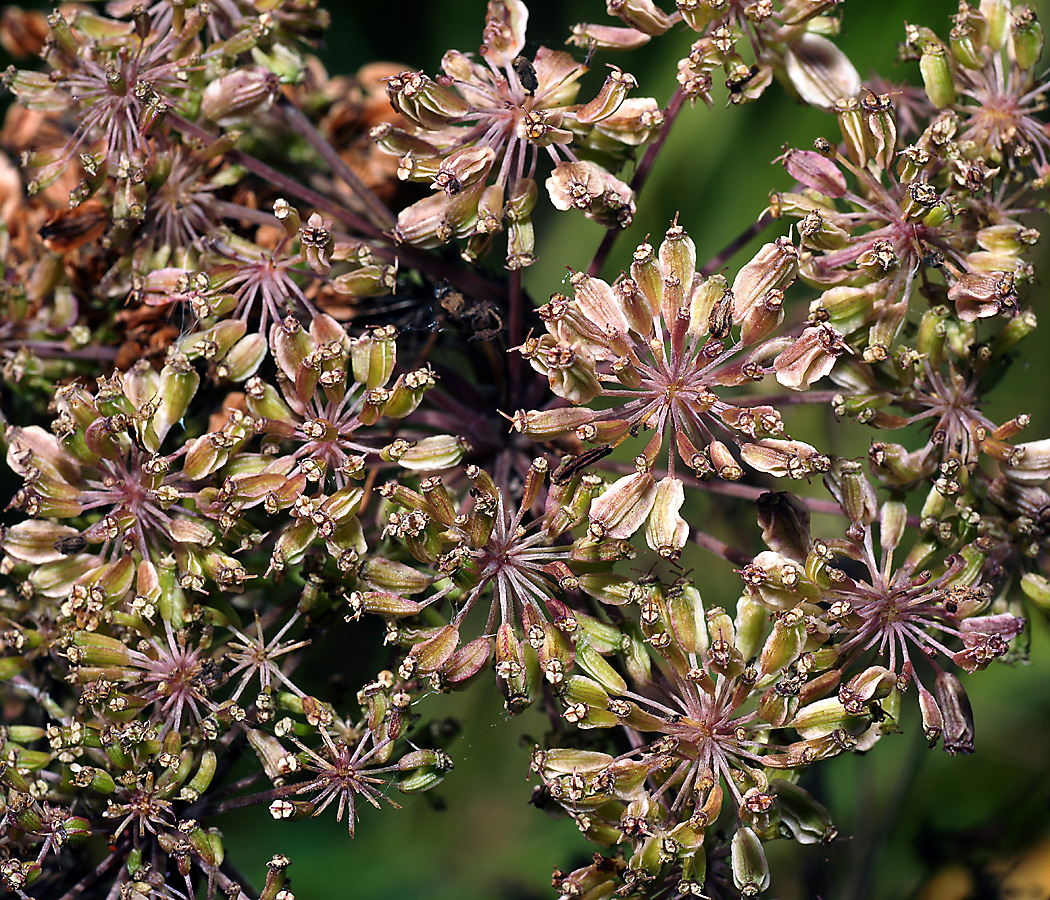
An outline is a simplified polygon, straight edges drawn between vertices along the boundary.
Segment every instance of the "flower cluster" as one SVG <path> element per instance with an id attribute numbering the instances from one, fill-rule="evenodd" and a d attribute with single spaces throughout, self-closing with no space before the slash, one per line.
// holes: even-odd
<path id="1" fill-rule="evenodd" d="M 929 28 L 908 25 L 902 46 L 916 85 L 866 88 L 834 38 L 833 2 L 681 0 L 670 14 L 648 0 L 608 0 L 621 25 L 578 25 L 567 50 L 527 49 L 525 0 L 490 0 L 478 58 L 449 50 L 437 78 L 387 63 L 331 79 L 310 51 L 327 19 L 313 2 L 213 3 L 3 12 L 0 43 L 15 56 L 41 55 L 43 68 L 8 69 L 3 80 L 16 99 L 0 134 L 0 404 L 8 495 L 0 534 L 0 882 L 17 897 L 291 898 L 285 856 L 275 856 L 257 893 L 225 859 L 223 813 L 257 805 L 280 823 L 328 813 L 354 834 L 370 813 L 444 782 L 458 749 L 441 723 L 442 695 L 495 681 L 512 715 L 529 708 L 549 726 L 532 758 L 533 804 L 569 817 L 601 849 L 591 864 L 553 878 L 561 897 L 756 897 L 772 885 L 766 842 L 830 843 L 837 829 L 808 770 L 909 728 L 905 697 L 914 690 L 925 740 L 955 756 L 980 745 L 965 681 L 997 662 L 1026 659 L 1029 620 L 1050 611 L 1050 439 L 1019 440 L 1036 418 L 986 404 L 1038 323 L 1030 303 L 1048 168 L 1040 26 L 1031 8 L 963 1 L 946 44 Z M 730 251 L 704 258 L 686 231 L 697 215 L 688 201 L 659 241 L 643 240 L 609 281 L 599 277 L 677 118 L 693 99 L 713 103 L 717 69 L 733 106 L 759 97 L 779 77 L 793 97 L 836 117 L 839 135 L 779 157 L 792 181 L 733 248 L 761 235 L 751 259 L 730 270 Z M 538 252 L 532 220 L 542 177 L 555 215 L 576 208 L 608 230 L 593 260 L 569 260 L 568 288 L 533 307 L 521 279 Z M 682 22 L 698 34 L 667 106 L 628 95 L 638 81 L 616 65 L 588 103 L 576 98 L 596 52 L 638 47 Z M 506 232 L 506 272 L 479 263 L 498 232 Z M 637 153 L 630 185 L 615 175 Z M 423 199 L 402 181 L 429 183 Z"/>
<path id="2" fill-rule="evenodd" d="M 382 149 L 399 157 L 399 177 L 429 182 L 435 193 L 400 212 L 395 236 L 423 247 L 435 247 L 457 238 L 469 238 L 464 254 L 471 261 L 482 255 L 497 232 L 507 230 L 507 267 L 516 269 L 534 262 L 534 237 L 531 215 L 537 199 L 536 169 L 542 156 L 550 156 L 555 168 L 545 183 L 552 203 L 560 210 L 577 209 L 609 227 L 625 227 L 631 223 L 635 202 L 630 188 L 589 155 L 617 166 L 633 148 L 644 144 L 662 123 L 664 115 L 653 98 L 626 99 L 637 80 L 614 66 L 598 95 L 586 104 L 577 104 L 578 82 L 588 68 L 568 53 L 540 47 L 532 60 L 524 55 L 528 10 L 523 0 L 489 0 L 479 62 L 458 51 L 448 51 L 442 62 L 443 75 L 435 81 L 421 72 L 403 71 L 386 82 L 392 105 L 414 127 L 406 131 L 379 125 L 373 134 Z"/>

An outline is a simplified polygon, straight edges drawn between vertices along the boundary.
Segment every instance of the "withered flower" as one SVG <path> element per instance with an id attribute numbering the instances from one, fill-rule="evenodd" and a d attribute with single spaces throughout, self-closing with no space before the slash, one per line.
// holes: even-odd
<path id="1" fill-rule="evenodd" d="M 862 682 L 872 690 L 885 681 L 878 690 L 887 698 L 894 691 L 903 692 L 914 680 L 922 707 L 929 692 L 923 685 L 920 672 L 928 666 L 937 677 L 942 670 L 937 658 L 973 672 L 1008 652 L 1009 642 L 1021 632 L 1025 621 L 1005 611 L 990 612 L 993 588 L 986 581 L 988 540 L 980 539 L 963 542 L 955 553 L 942 553 L 932 536 L 917 540 L 903 560 L 894 559 L 906 531 L 908 514 L 902 502 L 891 500 L 879 507 L 876 495 L 858 463 L 841 459 L 826 477 L 827 484 L 850 523 L 845 541 L 804 541 L 762 554 L 742 572 L 750 596 L 769 608 L 810 610 L 817 601 L 826 616 L 825 638 L 839 668 L 845 674 L 873 651 L 885 676 L 867 670 L 839 688 L 839 699 L 846 709 L 861 711 L 872 697 L 856 695 Z M 954 525 L 950 517 L 929 523 L 947 542 L 954 537 Z M 863 567 L 863 578 L 849 573 L 857 562 Z M 931 491 L 931 500 L 946 488 L 939 483 Z M 881 552 L 875 549 L 876 522 Z"/>
<path id="2" fill-rule="evenodd" d="M 945 45 L 930 29 L 908 25 L 905 46 L 919 61 L 928 97 L 935 106 L 953 110 L 959 144 L 972 148 L 970 154 L 1013 169 L 1032 164 L 1038 172 L 1045 174 L 1050 166 L 1050 138 L 1041 117 L 1049 84 L 1037 65 L 1043 49 L 1043 33 L 1032 5 L 1023 4 L 1014 7 L 998 0 L 974 7 L 963 1 L 953 17 L 949 43 Z"/>
<path id="3" fill-rule="evenodd" d="M 434 81 L 420 72 L 404 71 L 387 82 L 392 105 L 416 128 L 408 134 L 383 126 L 374 135 L 382 148 L 401 157 L 401 178 L 428 181 L 437 193 L 400 212 L 395 236 L 424 247 L 434 247 L 457 238 L 470 237 L 464 255 L 474 260 L 486 250 L 494 234 L 507 228 L 507 266 L 515 269 L 532 264 L 534 244 L 531 214 L 537 196 L 536 175 L 541 156 L 550 156 L 555 170 L 546 183 L 553 203 L 559 209 L 577 208 L 611 227 L 629 225 L 634 210 L 631 190 L 600 164 L 578 158 L 576 149 L 592 147 L 621 160 L 632 147 L 644 143 L 663 118 L 654 100 L 625 100 L 627 92 L 637 84 L 632 76 L 614 67 L 598 97 L 583 106 L 576 103 L 578 81 L 588 69 L 569 54 L 541 47 L 532 60 L 523 56 L 528 11 L 522 0 L 490 0 L 479 62 L 458 51 L 447 52 L 442 63 L 443 75 Z"/>
<path id="4" fill-rule="evenodd" d="M 174 356 L 159 374 L 144 363 L 125 375 L 99 378 L 98 390 L 92 394 L 79 384 L 68 385 L 56 398 L 59 413 L 50 433 L 37 426 L 8 430 L 8 465 L 26 480 L 11 504 L 31 517 L 13 526 L 4 538 L 4 549 L 10 557 L 37 566 L 31 578 L 47 596 L 63 596 L 74 582 L 92 584 L 106 567 L 130 553 L 152 563 L 174 553 L 181 579 L 194 590 L 202 590 L 207 576 L 233 588 L 247 577 L 241 565 L 218 549 L 216 534 L 192 506 L 204 484 L 195 472 L 181 468 L 187 445 L 165 454 L 159 450 L 182 418 L 197 390 L 200 378 L 184 359 Z M 57 522 L 86 518 L 88 523 L 79 530 Z M 98 545 L 98 556 L 85 550 Z"/>
<path id="5" fill-rule="evenodd" d="M 538 440 L 573 432 L 582 440 L 601 446 L 615 446 L 645 430 L 654 433 L 636 460 L 639 474 L 620 479 L 591 514 L 611 536 L 624 537 L 642 525 L 659 492 L 652 474 L 666 448 L 668 477 L 676 479 L 676 458 L 699 475 L 738 480 L 744 471 L 723 438 L 738 446 L 742 463 L 761 471 L 801 478 L 826 468 L 826 459 L 810 445 L 788 439 L 779 410 L 730 398 L 724 389 L 758 381 L 776 369 L 770 364 L 779 353 L 789 353 L 790 341 L 766 340 L 782 321 L 784 290 L 796 279 L 798 251 L 786 238 L 766 245 L 739 273 L 731 288 L 722 276 L 703 277 L 696 269 L 694 244 L 682 227 L 673 225 L 658 252 L 647 243 L 636 248 L 630 274 L 612 285 L 583 273 L 573 273 L 574 299 L 557 294 L 539 312 L 549 333 L 518 348 L 536 370 L 546 375 L 554 392 L 573 406 L 542 411 L 520 411 L 514 418 L 514 427 Z M 626 526 L 612 507 L 631 515 Z M 590 405 L 599 399 L 612 401 L 595 410 Z"/>
<path id="6" fill-rule="evenodd" d="M 206 641 L 193 645 L 185 629 L 175 629 L 169 619 L 165 618 L 163 637 L 151 637 L 140 645 L 143 649 L 131 649 L 118 639 L 99 632 L 75 632 L 68 658 L 75 663 L 74 676 L 81 684 L 97 686 L 98 680 L 104 678 L 113 684 L 104 701 L 112 711 L 150 707 L 162 737 L 172 731 L 178 733 L 185 717 L 198 726 L 214 705 L 209 696 L 222 680 L 221 667 L 206 651 Z"/>
<path id="7" fill-rule="evenodd" d="M 71 24 L 60 11 L 55 10 L 48 18 L 52 39 L 46 44 L 46 58 L 52 69 L 51 75 L 10 69 L 3 81 L 25 107 L 48 112 L 66 110 L 74 117 L 74 131 L 63 149 L 41 152 L 28 162 L 38 173 L 33 186 L 38 190 L 50 183 L 81 155 L 90 174 L 92 169 L 144 164 L 149 154 L 147 137 L 152 127 L 185 94 L 187 77 L 201 68 L 201 62 L 187 52 L 191 44 L 169 29 L 154 29 L 151 17 L 145 12 L 133 22 L 103 18 L 84 10 L 78 13 Z"/>
<path id="8" fill-rule="evenodd" d="M 345 816 L 350 837 L 354 836 L 357 817 L 356 802 L 359 797 L 376 808 L 380 808 L 380 800 L 384 800 L 395 808 L 401 808 L 378 786 L 386 784 L 384 776 L 399 770 L 398 764 L 376 765 L 374 760 L 385 748 L 387 742 L 377 741 L 371 730 L 366 731 L 355 745 L 349 746 L 342 740 L 335 741 L 325 728 L 320 728 L 323 745 L 319 752 L 292 738 L 300 751 L 301 765 L 310 776 L 310 780 L 295 785 L 292 794 L 296 796 L 311 794 L 315 795 L 309 802 L 311 815 L 318 816 L 333 803 L 337 802 L 337 821 L 342 822 Z M 294 813 L 294 806 L 287 800 L 277 799 L 270 805 L 270 813 L 276 819 L 286 818 Z"/>

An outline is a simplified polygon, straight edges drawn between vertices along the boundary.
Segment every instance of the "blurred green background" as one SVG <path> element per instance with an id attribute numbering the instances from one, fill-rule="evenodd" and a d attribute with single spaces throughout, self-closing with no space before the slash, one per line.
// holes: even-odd
<path id="1" fill-rule="evenodd" d="M 885 738 L 864 760 L 851 755 L 817 767 L 807 783 L 831 808 L 841 833 L 833 845 L 807 848 L 776 842 L 768 848 L 774 873 L 770 897 L 852 900 L 920 896 L 927 900 L 979 897 L 1050 897 L 1050 878 L 1026 894 L 1023 872 L 1050 868 L 1038 846 L 1050 833 L 1048 810 L 1050 728 L 1050 634 L 1044 622 L 1033 623 L 1032 665 L 995 667 L 966 680 L 978 726 L 975 755 L 957 758 L 924 747 L 912 693 L 905 698 L 905 734 Z M 525 777 L 531 748 L 545 724 L 531 713 L 511 721 L 493 687 L 427 701 L 419 712 L 461 719 L 466 732 L 450 746 L 457 766 L 434 797 L 402 798 L 403 810 L 364 808 L 355 840 L 330 817 L 291 824 L 273 822 L 263 810 L 231 814 L 224 829 L 231 854 L 256 883 L 272 853 L 287 854 L 296 897 L 456 900 L 550 897 L 550 870 L 586 864 L 593 849 L 567 820 L 555 820 L 528 804 L 531 787 Z M 788 175 L 772 161 L 785 145 L 809 147 L 815 137 L 838 134 L 833 117 L 795 104 L 776 85 L 751 107 L 684 110 L 643 193 L 635 223 L 614 249 L 606 273 L 620 271 L 634 245 L 650 232 L 660 235 L 676 212 L 707 260 L 757 218 L 771 190 L 789 187 Z M 334 75 L 380 58 L 435 73 L 445 49 L 477 50 L 485 0 L 408 0 L 397 5 L 356 1 L 329 5 L 334 23 L 321 57 Z M 845 0 L 840 42 L 864 77 L 873 70 L 892 81 L 917 81 L 916 64 L 895 61 L 905 21 L 931 26 L 945 36 L 956 0 Z M 526 271 L 525 286 L 537 303 L 563 287 L 566 266 L 586 268 L 603 230 L 575 214 L 552 215 L 541 201 L 536 216 L 538 263 Z M 1033 413 L 1032 437 L 1050 436 L 1049 357 L 1038 334 L 990 401 L 992 417 Z M 604 62 L 615 62 L 639 78 L 636 96 L 652 95 L 665 104 L 675 87 L 676 60 L 687 52 L 693 33 L 680 29 L 623 58 L 599 54 L 581 97 L 588 98 L 604 76 Z M 529 41 L 558 48 L 576 21 L 608 22 L 601 0 L 571 0 L 563 3 L 530 3 Z M 733 606 L 740 580 L 721 559 L 700 555 L 695 562 L 707 604 Z M 994 860 L 1004 874 L 981 884 L 957 866 Z M 699 510 L 717 533 L 734 525 L 727 512 L 711 500 Z M 811 429 L 827 430 L 826 413 L 812 410 L 805 434 L 820 447 Z M 866 448 L 869 433 L 862 433 L 852 452 Z M 835 524 L 816 522 L 816 528 L 832 536 Z M 750 511 L 739 520 L 756 533 Z M 1035 6 L 1046 22 L 1050 1 Z M 1042 298 L 1033 296 L 1032 307 L 1042 315 Z M 349 685 L 360 683 L 350 671 L 342 673 Z M 337 639 L 354 639 L 350 626 Z M 360 663 L 364 678 L 375 667 Z"/>

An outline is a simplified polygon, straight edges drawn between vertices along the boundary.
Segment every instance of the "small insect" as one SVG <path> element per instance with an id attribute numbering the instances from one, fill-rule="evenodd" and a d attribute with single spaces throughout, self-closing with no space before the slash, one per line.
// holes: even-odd
<path id="1" fill-rule="evenodd" d="M 80 535 L 66 535 L 57 539 L 54 543 L 55 550 L 64 555 L 71 556 L 76 555 L 83 551 L 87 545 L 87 541 Z"/>
<path id="2" fill-rule="evenodd" d="M 611 445 L 603 445 L 598 447 L 588 450 L 561 463 L 551 477 L 552 484 L 558 485 L 568 483 L 574 476 L 611 453 L 613 448 Z"/>
<path id="3" fill-rule="evenodd" d="M 470 300 L 462 293 L 447 283 L 441 283 L 435 290 L 435 311 L 438 316 L 446 316 L 461 327 L 470 340 L 492 340 L 503 332 L 503 320 L 497 307 L 491 300 Z"/>
<path id="4" fill-rule="evenodd" d="M 520 81 L 523 88 L 530 96 L 534 96 L 536 89 L 540 86 L 535 68 L 532 62 L 524 56 L 520 55 L 513 59 L 511 64 Z"/>
<path id="5" fill-rule="evenodd" d="M 743 92 L 751 81 L 759 74 L 760 70 L 759 65 L 752 65 L 749 69 L 747 74 L 743 76 L 732 77 L 726 81 L 726 86 L 731 94 L 739 94 Z"/>

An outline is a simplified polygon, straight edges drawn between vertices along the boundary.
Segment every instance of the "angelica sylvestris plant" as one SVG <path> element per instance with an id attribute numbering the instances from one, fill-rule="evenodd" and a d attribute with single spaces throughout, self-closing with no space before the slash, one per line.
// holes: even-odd
<path id="1" fill-rule="evenodd" d="M 510 730 L 526 708 L 547 721 L 528 766 L 534 804 L 573 821 L 595 848 L 593 863 L 552 878 L 562 898 L 756 897 L 777 884 L 765 851 L 772 841 L 830 845 L 839 830 L 812 773 L 908 730 L 955 756 L 981 750 L 966 687 L 990 666 L 1027 660 L 1031 622 L 1050 611 L 1050 436 L 1029 435 L 1030 412 L 986 403 L 1037 327 L 1040 274 L 1034 266 L 1050 170 L 1042 28 L 1031 5 L 965 0 L 943 28 L 902 23 L 900 53 L 911 82 L 864 81 L 835 38 L 851 3 L 753 0 L 611 0 L 555 48 L 528 39 L 540 11 L 521 0 L 478 0 L 478 50 L 447 50 L 436 73 L 385 62 L 330 76 L 314 54 L 329 19 L 313 2 L 160 2 L 2 11 L 0 41 L 21 63 L 2 74 L 12 98 L 0 136 L 0 403 L 8 494 L 0 541 L 0 882 L 17 898 L 289 898 L 288 857 L 278 853 L 254 886 L 223 849 L 224 812 L 254 805 L 281 824 L 324 814 L 349 828 L 381 828 L 408 795 L 455 785 L 458 744 L 443 723 L 445 694 L 499 688 Z M 761 238 L 743 259 L 691 239 L 706 198 L 682 196 L 677 216 L 633 247 L 617 239 L 647 201 L 644 187 L 676 122 L 758 99 L 819 109 L 823 129 L 777 156 L 785 171 L 746 237 Z M 555 215 L 607 229 L 591 259 L 558 258 L 565 280 L 524 288 L 523 271 L 550 253 L 541 230 Z M 672 51 L 676 32 L 693 42 L 663 80 L 644 84 L 628 71 L 633 51 L 651 42 Z M 333 692 L 316 673 L 337 672 L 353 689 Z"/>

